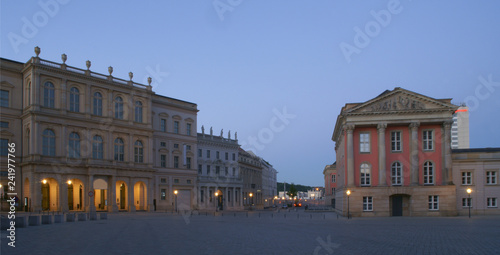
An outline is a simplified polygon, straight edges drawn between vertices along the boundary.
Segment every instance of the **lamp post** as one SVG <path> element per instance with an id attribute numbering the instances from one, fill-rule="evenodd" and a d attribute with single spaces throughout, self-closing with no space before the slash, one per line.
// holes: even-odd
<path id="1" fill-rule="evenodd" d="M 349 199 L 351 192 L 352 191 L 348 190 L 346 192 L 348 200 L 348 213 L 347 214 L 349 220 L 350 218 L 350 212 L 349 203 Z"/>
<path id="2" fill-rule="evenodd" d="M 217 212 L 218 210 L 218 192 L 215 192 L 215 208 Z"/>
<path id="3" fill-rule="evenodd" d="M 469 214 L 469 218 L 471 218 L 471 196 L 470 198 L 472 190 L 469 188 L 467 190 L 468 196 L 468 200 Z"/>
<path id="4" fill-rule="evenodd" d="M 175 199 L 175 211 L 178 212 L 177 203 L 177 198 L 178 190 L 176 190 L 174 191 Z"/>
<path id="5" fill-rule="evenodd" d="M 253 193 L 249 193 L 249 195 L 251 199 L 251 204 L 253 207 Z"/>

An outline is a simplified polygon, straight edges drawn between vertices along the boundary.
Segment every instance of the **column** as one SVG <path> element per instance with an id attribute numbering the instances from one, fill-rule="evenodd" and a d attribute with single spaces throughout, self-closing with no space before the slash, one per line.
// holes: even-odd
<path id="1" fill-rule="evenodd" d="M 30 138 L 32 145 L 31 143 L 30 150 L 31 150 L 30 154 L 37 155 L 41 155 L 42 153 L 42 147 L 38 145 L 41 143 L 42 143 L 41 134 L 40 127 L 39 123 L 35 120 L 35 117 L 33 117 L 32 120 L 33 121 L 32 126 L 33 127 L 30 132 L 31 132 L 31 140 Z"/>
<path id="2" fill-rule="evenodd" d="M 130 165 L 134 163 L 134 146 L 133 135 L 131 134 L 129 134 L 128 152 L 128 153 L 127 153 L 126 149 L 125 152 L 127 154 L 129 154 L 125 157 L 125 161 L 128 161 Z"/>
<path id="3" fill-rule="evenodd" d="M 104 159 L 110 160 L 114 160 L 114 141 L 113 136 L 111 131 L 108 131 L 107 134 L 107 139 L 106 148 L 107 148 L 104 152 Z"/>
<path id="4" fill-rule="evenodd" d="M 388 124 L 384 123 L 380 123 L 377 127 L 378 131 L 378 156 L 379 164 L 378 168 L 379 174 L 379 182 L 378 186 L 387 186 L 386 175 L 386 158 L 385 137 L 385 130 Z"/>
<path id="5" fill-rule="evenodd" d="M 30 189 L 31 207 L 31 211 L 36 212 L 38 212 L 42 210 L 41 199 L 42 201 L 41 177 L 37 174 L 33 174 L 33 178 L 30 178 Z"/>
<path id="6" fill-rule="evenodd" d="M 347 153 L 346 151 L 347 159 L 347 168 L 348 186 L 354 186 L 354 154 L 353 137 L 353 133 L 355 126 L 356 125 L 346 125 L 345 129 L 347 133 Z"/>
<path id="7" fill-rule="evenodd" d="M 43 91 L 41 87 L 41 81 L 39 77 L 37 77 L 38 73 L 37 71 L 33 71 L 31 78 L 31 89 L 30 94 L 31 92 L 31 105 L 35 105 L 33 110 L 38 111 L 40 108 L 40 104 L 41 98 L 43 95 Z"/>
<path id="8" fill-rule="evenodd" d="M 418 185 L 419 183 L 419 155 L 418 146 L 419 142 L 418 137 L 418 129 L 420 124 L 418 122 L 414 122 L 409 125 L 411 135 L 410 136 L 410 181 L 411 185 Z"/>
<path id="9" fill-rule="evenodd" d="M 93 184 L 94 180 L 93 179 L 93 175 L 89 175 L 88 178 L 88 183 L 85 188 L 86 192 L 85 191 L 83 195 L 84 197 L 88 196 L 89 198 L 89 203 L 88 212 L 93 213 L 97 212 L 96 211 L 94 199 L 95 195 Z M 89 196 L 90 191 L 94 192 L 92 196 Z"/>
<path id="10" fill-rule="evenodd" d="M 134 197 L 134 183 L 132 179 L 129 180 L 128 198 L 129 212 L 135 212 L 136 210 L 135 204 L 136 205 Z"/>
<path id="11" fill-rule="evenodd" d="M 147 187 L 147 199 L 146 197 L 147 203 L 147 211 L 152 212 L 154 211 L 153 200 L 153 189 L 154 187 L 152 178 L 148 178 Z"/>
<path id="12" fill-rule="evenodd" d="M 60 107 L 62 114 L 65 114 L 69 108 L 67 103 L 68 99 L 67 100 L 68 91 L 69 91 L 67 87 L 67 81 L 66 79 L 62 79 L 60 87 L 59 97 L 60 101 Z M 55 97 L 56 103 L 56 108 L 57 106 L 57 87 L 56 90 L 56 99 Z"/>
<path id="13" fill-rule="evenodd" d="M 452 121 L 446 121 L 443 123 L 444 133 L 444 141 L 442 145 L 442 147 L 444 151 L 444 165 L 442 175 L 442 184 L 445 185 L 452 184 L 452 180 L 451 160 L 452 162 L 451 153 L 451 129 Z"/>
<path id="14" fill-rule="evenodd" d="M 204 201 L 204 206 L 206 210 L 208 207 L 209 193 L 209 189 L 207 185 L 205 188 Z"/>
<path id="15" fill-rule="evenodd" d="M 108 211 L 111 212 L 118 212 L 118 207 L 116 203 L 116 177 L 113 175 L 108 177 L 108 190 L 110 205 L 112 206 L 108 206 Z"/>
<path id="16" fill-rule="evenodd" d="M 59 207 L 60 211 L 64 213 L 69 211 L 68 202 L 68 185 L 67 180 L 65 180 L 61 175 L 57 175 L 57 180 L 59 184 Z"/>

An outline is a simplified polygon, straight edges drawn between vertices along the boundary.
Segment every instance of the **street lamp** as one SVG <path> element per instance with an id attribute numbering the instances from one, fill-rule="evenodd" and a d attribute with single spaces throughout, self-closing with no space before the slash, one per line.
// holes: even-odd
<path id="1" fill-rule="evenodd" d="M 253 205 L 253 193 L 249 193 L 249 195 L 251 199 L 251 205 Z"/>
<path id="2" fill-rule="evenodd" d="M 352 191 L 348 190 L 346 192 L 348 200 L 348 216 L 347 214 L 348 218 L 349 220 L 350 218 L 350 212 L 349 203 L 349 199 L 351 192 Z"/>
<path id="3" fill-rule="evenodd" d="M 469 188 L 467 190 L 468 196 L 468 200 L 469 214 L 469 218 L 471 218 L 471 196 L 470 198 L 472 190 Z"/>
<path id="4" fill-rule="evenodd" d="M 177 212 L 178 211 L 177 204 L 177 198 L 178 190 L 176 190 L 174 191 L 175 199 L 175 211 Z"/>
<path id="5" fill-rule="evenodd" d="M 218 210 L 218 192 L 215 192 L 215 208 L 217 212 Z"/>

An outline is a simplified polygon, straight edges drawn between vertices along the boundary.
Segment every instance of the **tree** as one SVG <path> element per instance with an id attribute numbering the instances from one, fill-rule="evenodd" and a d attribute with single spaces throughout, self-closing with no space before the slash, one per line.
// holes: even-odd
<path id="1" fill-rule="evenodd" d="M 294 184 L 291 184 L 289 191 L 286 193 L 289 197 L 294 198 L 296 197 L 298 192 L 297 189 L 296 189 Z"/>

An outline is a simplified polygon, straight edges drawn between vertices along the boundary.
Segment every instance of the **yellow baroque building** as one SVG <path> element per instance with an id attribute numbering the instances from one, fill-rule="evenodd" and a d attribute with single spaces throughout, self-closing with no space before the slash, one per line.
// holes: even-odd
<path id="1" fill-rule="evenodd" d="M 106 75 L 90 71 L 91 62 L 87 61 L 85 70 L 64 64 L 68 56 L 62 54 L 62 64 L 39 58 L 40 49 L 35 47 L 36 56 L 25 63 L 0 58 L 1 84 L 1 164 L 6 167 L 8 159 L 8 145 L 15 144 L 15 190 L 8 190 L 7 169 L 2 168 L 2 195 L 15 194 L 19 199 L 19 208 L 29 212 L 52 211 L 83 211 L 87 212 L 102 211 L 114 212 L 121 211 L 168 211 L 178 209 L 177 203 L 185 210 L 195 209 L 196 205 L 197 160 L 194 154 L 197 146 L 197 104 L 155 94 L 151 87 L 151 77 L 147 86 L 133 81 L 133 74 L 129 73 L 129 81 L 114 77 L 110 66 Z"/>

